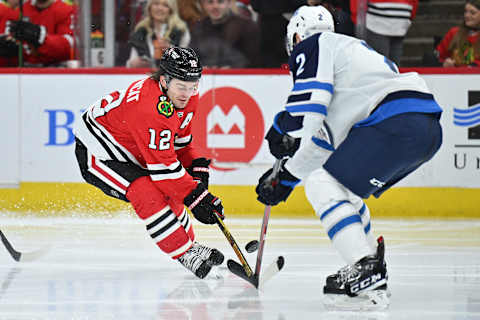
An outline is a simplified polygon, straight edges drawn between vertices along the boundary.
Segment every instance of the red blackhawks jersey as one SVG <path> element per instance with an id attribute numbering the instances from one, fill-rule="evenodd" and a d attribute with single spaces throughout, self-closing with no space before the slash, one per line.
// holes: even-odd
<path id="1" fill-rule="evenodd" d="M 191 165 L 192 160 L 199 157 L 192 145 L 191 123 L 199 101 L 198 93 L 191 97 L 185 108 L 181 109 L 176 109 L 161 89 L 158 82 L 150 78 L 146 78 L 132 83 L 127 90 L 113 92 L 99 100 L 91 107 L 85 111 L 75 130 L 75 135 L 96 158 L 103 160 L 114 160 L 133 163 L 149 171 L 151 179 L 159 189 L 167 196 L 182 203 L 184 198 L 198 185 L 184 168 Z"/>
<path id="2" fill-rule="evenodd" d="M 35 65 L 43 65 L 54 64 L 74 58 L 74 22 L 75 11 L 73 6 L 65 3 L 60 0 L 56 0 L 47 8 L 40 10 L 29 0 L 24 3 L 23 8 L 23 16 L 30 22 L 44 27 L 46 32 L 44 41 L 37 49 L 24 42 L 24 59 L 25 63 Z M 0 66 L 16 66 L 18 63 L 18 58 L 4 59 L 0 60 Z M 17 8 L 8 20 L 18 20 L 19 16 L 19 9 Z M 2 34 L 8 31 L 5 23 L 0 22 L 0 33 Z"/>

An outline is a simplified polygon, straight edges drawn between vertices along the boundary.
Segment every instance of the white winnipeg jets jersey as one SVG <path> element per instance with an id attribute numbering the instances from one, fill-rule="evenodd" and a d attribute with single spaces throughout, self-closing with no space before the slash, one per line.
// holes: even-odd
<path id="1" fill-rule="evenodd" d="M 372 125 L 392 116 L 407 112 L 436 113 L 442 111 L 433 98 L 423 79 L 416 73 L 399 73 L 397 66 L 387 58 L 370 48 L 363 40 L 330 32 L 326 32 L 309 37 L 296 45 L 289 59 L 289 64 L 294 84 L 284 109 L 294 118 L 302 117 L 304 126 L 299 130 L 282 130 L 292 136 L 302 138 L 302 146 L 289 163 L 297 167 L 310 166 L 315 162 L 317 167 L 323 164 L 310 159 L 316 151 L 310 140 L 325 123 L 330 135 L 331 151 L 339 146 L 346 137 L 352 127 Z M 392 95 L 403 99 L 384 104 L 385 100 L 391 99 Z M 287 127 L 290 125 L 273 122 L 277 128 Z M 304 150 L 306 146 L 310 145 L 310 151 Z M 314 141 L 317 146 L 322 144 Z M 297 171 L 300 176 L 304 175 Z"/>
<path id="2" fill-rule="evenodd" d="M 291 71 L 294 82 L 294 86 L 286 104 L 286 110 L 293 116 L 303 115 L 307 117 L 323 115 L 332 132 L 334 146 L 338 146 L 345 138 L 349 130 L 358 122 L 368 117 L 372 111 L 389 93 L 406 90 L 429 93 L 429 89 L 417 73 L 406 73 L 400 74 L 395 64 L 369 47 L 364 41 L 351 37 L 330 32 L 326 32 L 309 37 L 298 44 L 293 51 L 289 61 Z"/>

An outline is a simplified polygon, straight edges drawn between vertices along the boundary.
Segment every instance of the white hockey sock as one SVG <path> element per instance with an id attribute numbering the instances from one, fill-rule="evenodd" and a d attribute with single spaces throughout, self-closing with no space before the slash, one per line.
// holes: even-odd
<path id="1" fill-rule="evenodd" d="M 361 205 L 359 209 L 358 210 L 359 213 L 361 218 L 364 231 L 367 237 L 367 240 L 371 248 L 376 252 L 377 244 L 377 242 L 373 233 L 371 226 L 370 212 L 368 207 L 362 200 L 359 204 L 360 205 Z M 357 209 L 357 206 L 355 206 L 355 209 Z"/>
<path id="2" fill-rule="evenodd" d="M 375 250 L 370 247 L 362 222 L 362 220 L 359 213 L 349 201 L 340 201 L 335 203 L 334 203 L 322 212 L 316 212 L 320 217 L 322 224 L 326 230 L 334 246 L 338 251 L 344 260 L 349 264 L 353 264 L 365 256 L 375 254 Z"/>

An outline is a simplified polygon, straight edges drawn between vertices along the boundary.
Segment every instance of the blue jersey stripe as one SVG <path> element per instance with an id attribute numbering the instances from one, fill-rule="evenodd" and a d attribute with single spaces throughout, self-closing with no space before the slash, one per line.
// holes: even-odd
<path id="1" fill-rule="evenodd" d="M 315 81 L 311 81 L 307 82 L 296 82 L 292 90 L 293 92 L 297 91 L 301 91 L 315 89 L 325 90 L 333 94 L 333 85 L 330 83 Z"/>
<path id="2" fill-rule="evenodd" d="M 280 184 L 293 188 L 300 182 L 300 180 L 296 181 L 282 180 L 280 180 Z"/>
<path id="3" fill-rule="evenodd" d="M 366 205 L 364 202 L 360 210 L 359 211 L 360 216 L 364 216 L 363 215 L 366 209 Z"/>
<path id="4" fill-rule="evenodd" d="M 438 104 L 433 100 L 428 99 L 408 98 L 394 100 L 384 103 L 377 108 L 370 116 L 356 123 L 354 127 L 370 126 L 380 122 L 386 119 L 394 116 L 399 114 L 412 112 L 425 113 L 441 113 L 442 110 Z"/>
<path id="5" fill-rule="evenodd" d="M 323 213 L 320 217 L 321 221 L 322 220 L 331 212 L 341 205 L 345 203 L 349 203 L 349 201 L 344 200 L 342 201 L 341 201 L 335 205 L 331 207 L 324 212 Z"/>
<path id="6" fill-rule="evenodd" d="M 311 104 L 303 104 L 291 106 L 286 105 L 285 109 L 290 113 L 310 112 L 319 113 L 325 115 L 327 114 L 327 109 L 325 105 L 313 103 L 309 103 Z"/>
<path id="7" fill-rule="evenodd" d="M 333 146 L 326 141 L 322 139 L 320 139 L 316 137 L 311 137 L 312 141 L 318 146 L 325 149 L 332 151 L 336 150 L 335 149 Z"/>
<path id="8" fill-rule="evenodd" d="M 371 228 L 371 226 L 370 221 L 367 225 L 367 226 L 364 227 L 364 230 L 365 234 L 368 234 Z"/>
<path id="9" fill-rule="evenodd" d="M 334 236 L 345 227 L 354 223 L 360 223 L 361 225 L 361 217 L 357 214 L 353 215 L 345 218 L 341 220 L 328 230 L 328 235 L 331 240 Z"/>

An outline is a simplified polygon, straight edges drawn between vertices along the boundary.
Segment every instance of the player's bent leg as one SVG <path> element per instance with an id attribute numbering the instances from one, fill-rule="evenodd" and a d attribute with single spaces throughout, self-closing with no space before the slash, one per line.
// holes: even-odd
<path id="1" fill-rule="evenodd" d="M 347 263 L 352 264 L 365 256 L 374 254 L 367 241 L 359 212 L 353 206 L 351 200 L 358 198 L 342 185 L 324 169 L 320 168 L 310 174 L 305 183 L 305 191 L 308 199 L 314 209 L 333 244 L 342 257 Z"/>
<path id="2" fill-rule="evenodd" d="M 368 242 L 360 211 L 364 207 L 359 205 L 361 199 L 339 183 L 335 178 L 322 168 L 315 171 L 309 176 L 305 183 L 306 194 L 316 213 L 320 217 L 322 224 L 326 230 L 334 246 L 348 263 L 346 267 L 342 268 L 335 274 L 328 276 L 324 290 L 327 306 L 340 300 L 349 307 L 355 309 L 361 309 L 379 303 L 388 306 L 388 297 L 386 297 L 386 284 L 387 276 L 384 261 L 384 249 L 383 240 L 374 249 Z M 370 293 L 384 285 L 382 292 Z M 364 215 L 367 210 L 365 206 L 362 212 Z"/>
<path id="3" fill-rule="evenodd" d="M 358 211 L 362 221 L 362 225 L 367 238 L 367 240 L 372 250 L 376 251 L 377 247 L 377 242 L 373 233 L 373 231 L 371 225 L 370 211 L 368 207 L 364 201 L 359 197 L 358 196 L 358 201 L 354 200 L 352 204 L 357 211 Z"/>
<path id="4" fill-rule="evenodd" d="M 191 220 L 187 212 L 182 204 L 168 204 L 163 194 L 156 188 L 148 177 L 143 177 L 134 181 L 130 186 L 127 192 L 127 197 L 131 202 L 137 214 L 145 221 L 147 230 L 161 250 L 170 255 L 173 259 L 177 259 L 184 266 L 195 274 L 200 278 L 204 278 L 210 271 L 212 266 L 221 264 L 224 259 L 223 254 L 218 250 L 199 244 L 195 239 Z"/>
<path id="5" fill-rule="evenodd" d="M 223 262 L 223 256 L 217 249 L 211 249 L 207 256 L 207 250 L 201 250 L 204 246 L 194 242 L 194 237 L 193 230 L 190 219 L 186 211 L 182 208 L 178 217 L 167 202 L 164 196 L 154 185 L 149 177 L 143 177 L 134 181 L 128 189 L 126 195 L 128 199 L 132 204 L 137 214 L 145 223 L 147 231 L 159 248 L 164 252 L 174 259 L 178 259 L 181 264 L 195 274 L 198 278 L 204 278 L 210 271 L 212 266 L 217 264 L 220 259 L 219 255 L 221 255 L 221 259 L 220 263 Z"/>
<path id="6" fill-rule="evenodd" d="M 192 247 L 193 242 L 187 234 L 184 227 L 165 199 L 164 195 L 155 187 L 149 177 L 143 177 L 134 181 L 128 189 L 126 195 L 138 216 L 145 222 L 147 231 L 160 249 L 175 259 L 176 259 Z"/>

